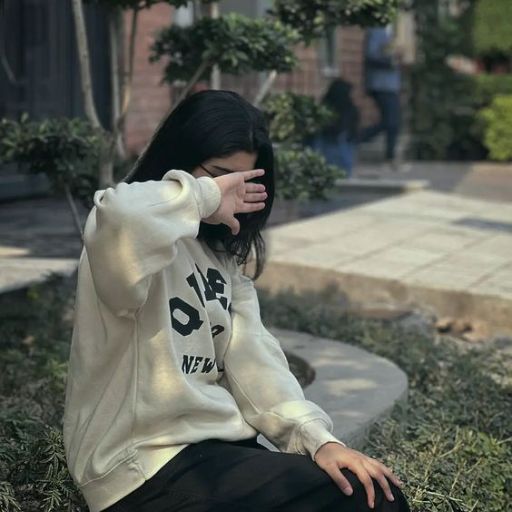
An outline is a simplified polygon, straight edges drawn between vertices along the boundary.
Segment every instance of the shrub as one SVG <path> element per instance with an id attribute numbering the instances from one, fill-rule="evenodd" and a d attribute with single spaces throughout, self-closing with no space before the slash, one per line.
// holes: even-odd
<path id="1" fill-rule="evenodd" d="M 492 159 L 500 161 L 512 160 L 512 95 L 500 95 L 495 97 L 490 106 L 481 110 L 480 117 L 484 124 L 484 143 L 489 150 L 489 154 Z"/>
<path id="2" fill-rule="evenodd" d="M 299 143 L 303 142 L 305 138 L 315 133 L 332 120 L 336 116 L 333 112 L 323 105 L 316 102 L 314 98 L 304 95 L 298 94 L 291 92 L 276 94 L 268 97 L 263 104 L 263 109 L 269 122 L 271 140 L 277 143 L 284 142 Z"/>
<path id="3" fill-rule="evenodd" d="M 497 52 L 508 56 L 512 55 L 512 36 L 509 23 L 512 18 L 512 3 L 508 0 L 478 0 L 475 6 L 474 17 L 473 36 L 475 49 L 480 55 Z"/>
<path id="4" fill-rule="evenodd" d="M 292 148 L 278 147 L 276 154 L 276 199 L 291 199 L 299 201 L 304 201 L 312 199 L 326 199 L 328 191 L 332 190 L 335 184 L 335 180 L 344 176 L 344 171 L 335 166 L 328 164 L 323 156 L 309 148 Z"/>
<path id="5" fill-rule="evenodd" d="M 47 119 L 39 121 L 30 120 L 27 114 L 23 114 L 19 120 L 0 119 L 0 163 L 17 163 L 22 171 L 33 173 L 44 173 L 52 184 L 53 190 L 63 192 L 65 188 L 69 187 L 73 195 L 82 200 L 86 206 L 92 207 L 92 195 L 98 187 L 98 171 L 101 139 L 102 135 L 101 131 L 93 128 L 90 123 L 79 118 L 70 119 L 64 118 Z"/>
<path id="6" fill-rule="evenodd" d="M 494 9 L 495 0 L 477 2 L 473 0 L 463 3 L 461 13 L 456 17 L 440 13 L 439 0 L 414 0 L 415 14 L 418 28 L 419 60 L 412 70 L 411 79 L 412 143 L 409 149 L 413 158 L 432 159 L 478 160 L 486 158 L 488 153 L 478 112 L 489 105 L 496 94 L 509 94 L 512 90 L 512 75 L 461 75 L 448 68 L 445 56 L 462 54 L 472 57 L 484 48 L 481 27 L 490 21 L 477 19 L 479 10 Z M 500 33 L 502 29 L 508 31 L 505 13 L 510 2 L 503 0 L 508 5 L 499 16 L 499 23 L 494 23 L 493 30 L 485 29 L 485 37 L 494 39 L 494 33 Z M 501 41 L 505 44 L 511 38 L 507 36 Z"/>
<path id="7" fill-rule="evenodd" d="M 512 94 L 512 74 L 480 74 L 474 76 L 474 94 L 473 99 L 475 108 L 479 109 L 490 104 L 495 96 L 499 95 Z"/>
<path id="8" fill-rule="evenodd" d="M 327 29 L 340 25 L 359 25 L 363 26 L 384 25 L 394 20 L 400 2 L 396 0 L 331 0 L 327 2 L 323 0 L 274 0 L 271 12 L 285 23 L 298 29 L 308 45 L 313 39 L 324 36 Z"/>
<path id="9" fill-rule="evenodd" d="M 298 33 L 278 20 L 263 19 L 251 19 L 236 13 L 231 13 L 216 19 L 205 17 L 193 25 L 188 27 L 173 25 L 160 31 L 151 47 L 150 61 L 154 62 L 166 57 L 169 61 L 164 70 L 164 81 L 172 83 L 178 80 L 189 80 L 203 63 L 205 67 L 200 78 L 207 78 L 214 64 L 224 73 L 241 74 L 252 70 L 262 71 L 275 69 L 280 72 L 290 71 L 295 65 L 297 61 L 292 49 L 293 45 L 298 42 Z"/>

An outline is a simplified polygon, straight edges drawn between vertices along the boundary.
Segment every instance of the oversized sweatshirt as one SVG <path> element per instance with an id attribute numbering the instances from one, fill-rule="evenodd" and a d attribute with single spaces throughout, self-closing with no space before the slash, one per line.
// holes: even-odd
<path id="1" fill-rule="evenodd" d="M 94 193 L 94 205 L 87 218 L 84 233 L 84 246 L 80 257 L 63 420 L 63 435 L 67 465 L 73 480 L 83 494 L 91 512 L 101 511 L 135 490 L 189 444 L 212 438 L 230 441 L 252 438 L 261 433 L 282 452 L 306 454 L 313 459 L 320 446 L 328 442 L 344 443 L 333 436 L 333 421 L 321 407 L 306 399 L 298 382 L 292 373 L 278 341 L 262 324 L 254 281 L 243 274 L 230 254 L 212 250 L 197 238 L 200 222 L 218 209 L 222 192 L 212 177 L 197 178 L 182 170 L 167 171 L 161 180 L 117 184 Z"/>

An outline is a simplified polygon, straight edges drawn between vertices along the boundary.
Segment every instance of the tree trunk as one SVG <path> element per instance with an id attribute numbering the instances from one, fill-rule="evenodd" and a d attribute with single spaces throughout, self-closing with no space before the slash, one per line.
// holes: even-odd
<path id="1" fill-rule="evenodd" d="M 182 91 L 176 101 L 175 99 L 174 106 L 175 106 L 181 102 L 187 95 L 190 90 L 196 83 L 199 79 L 209 64 L 207 61 L 203 61 L 197 69 L 193 76 Z"/>
<path id="2" fill-rule="evenodd" d="M 221 76 L 219 67 L 215 64 L 212 68 L 210 80 L 210 85 L 211 89 L 215 90 L 219 90 L 221 87 Z M 219 7 L 218 2 L 212 2 L 210 5 L 210 17 L 213 19 L 219 19 Z"/>
<path id="3" fill-rule="evenodd" d="M 111 123 L 116 141 L 116 154 L 121 159 L 125 159 L 125 149 L 122 134 L 122 130 L 117 130 L 118 121 L 121 115 L 122 101 L 122 94 L 124 91 L 124 82 L 125 78 L 122 72 L 124 68 L 123 49 L 123 26 L 122 11 L 118 8 L 113 8 L 109 14 L 110 63 L 110 69 L 112 89 L 112 94 Z"/>
<path id="4" fill-rule="evenodd" d="M 82 0 L 72 0 L 72 5 L 73 15 L 75 23 L 75 30 L 79 59 L 81 79 L 81 86 L 84 103 L 85 112 L 88 119 L 95 128 L 102 128 L 97 114 L 93 94 L 90 67 L 90 61 L 85 23 Z"/>
<path id="5" fill-rule="evenodd" d="M 266 96 L 271 88 L 277 76 L 277 70 L 272 70 L 268 75 L 265 81 L 258 92 L 254 100 L 254 104 L 257 108 Z"/>
<path id="6" fill-rule="evenodd" d="M 78 233 L 83 241 L 83 229 L 81 224 L 81 220 L 73 198 L 68 185 L 65 185 L 65 189 L 64 189 L 67 201 L 71 211 L 73 220 Z"/>
<path id="7" fill-rule="evenodd" d="M 115 185 L 114 176 L 114 163 L 116 148 L 116 140 L 111 132 L 105 132 L 101 151 L 99 169 L 99 188 L 102 189 Z"/>

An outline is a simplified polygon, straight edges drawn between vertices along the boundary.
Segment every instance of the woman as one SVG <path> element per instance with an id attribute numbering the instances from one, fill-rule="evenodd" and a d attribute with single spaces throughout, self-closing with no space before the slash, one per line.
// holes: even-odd
<path id="1" fill-rule="evenodd" d="M 339 167 L 346 171 L 348 177 L 352 176 L 359 123 L 359 113 L 351 98 L 352 85 L 344 80 L 338 78 L 332 81 L 322 100 L 322 104 L 335 113 L 335 118 L 318 133 L 305 143 L 324 156 L 328 163 Z"/>
<path id="2" fill-rule="evenodd" d="M 261 112 L 231 91 L 202 91 L 187 98 L 163 121 L 129 176 L 114 188 L 95 191 L 94 206 L 86 221 L 83 250 L 80 260 L 74 325 L 65 402 L 64 439 L 68 467 L 92 512 L 227 511 L 264 511 L 365 510 L 375 501 L 375 511 L 408 511 L 397 477 L 381 463 L 349 448 L 332 434 L 332 420 L 318 405 L 306 400 L 296 378 L 292 375 L 278 341 L 262 326 L 254 281 L 240 272 L 237 263 L 245 261 L 253 244 L 258 261 L 256 275 L 263 269 L 264 245 L 260 233 L 270 213 L 274 193 L 273 152 Z M 270 451 L 255 441 L 260 431 L 282 451 Z"/>

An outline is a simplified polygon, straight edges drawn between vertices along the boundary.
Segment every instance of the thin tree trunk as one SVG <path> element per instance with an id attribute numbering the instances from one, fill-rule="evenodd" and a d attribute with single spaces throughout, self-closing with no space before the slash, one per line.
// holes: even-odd
<path id="1" fill-rule="evenodd" d="M 124 63 L 123 52 L 122 24 L 123 26 L 122 11 L 118 8 L 113 8 L 109 14 L 110 63 L 111 81 L 112 86 L 111 117 L 111 123 L 116 146 L 116 153 L 119 158 L 125 159 L 125 152 L 122 135 L 122 131 L 117 129 L 120 116 L 121 106 L 121 96 L 124 89 L 123 85 L 124 75 L 122 71 Z"/>
<path id="2" fill-rule="evenodd" d="M 83 230 L 80 217 L 73 198 L 68 185 L 65 185 L 65 193 L 67 201 L 71 211 L 73 220 L 76 228 L 83 242 Z"/>
<path id="3" fill-rule="evenodd" d="M 134 65 L 135 43 L 138 25 L 138 18 L 139 8 L 133 10 L 130 30 L 127 65 L 128 63 L 128 67 L 126 70 L 126 64 L 123 68 L 123 74 L 121 92 L 121 108 L 115 124 L 115 129 L 119 133 L 123 133 L 126 118 L 131 98 L 133 74 Z"/>
<path id="4" fill-rule="evenodd" d="M 100 188 L 104 188 L 113 185 L 113 150 L 112 135 L 103 128 L 99 120 L 95 106 L 90 69 L 90 61 L 87 37 L 82 0 L 71 0 L 72 4 L 79 57 L 81 76 L 81 81 L 85 113 L 93 127 L 104 130 L 104 135 L 100 152 L 100 161 L 98 178 Z"/>
<path id="5" fill-rule="evenodd" d="M 215 90 L 219 90 L 221 87 L 221 77 L 220 70 L 217 64 L 212 67 L 210 81 L 210 85 L 211 89 Z M 212 2 L 210 5 L 210 17 L 213 19 L 219 19 L 219 7 L 218 2 Z"/>
<path id="6" fill-rule="evenodd" d="M 193 76 L 187 84 L 180 94 L 179 98 L 174 102 L 174 106 L 178 104 L 186 97 L 188 93 L 191 89 L 197 82 L 209 64 L 207 61 L 203 61 L 197 69 Z"/>
<path id="7" fill-rule="evenodd" d="M 90 61 L 85 23 L 82 0 L 72 0 L 72 5 L 73 15 L 75 23 L 75 29 L 79 59 L 81 78 L 82 95 L 83 95 L 85 113 L 92 125 L 97 128 L 102 128 L 96 111 L 93 93 L 90 66 Z"/>
<path id="8" fill-rule="evenodd" d="M 265 81 L 258 92 L 254 100 L 254 105 L 258 107 L 268 93 L 272 86 L 277 76 L 277 70 L 272 70 L 267 77 Z"/>

